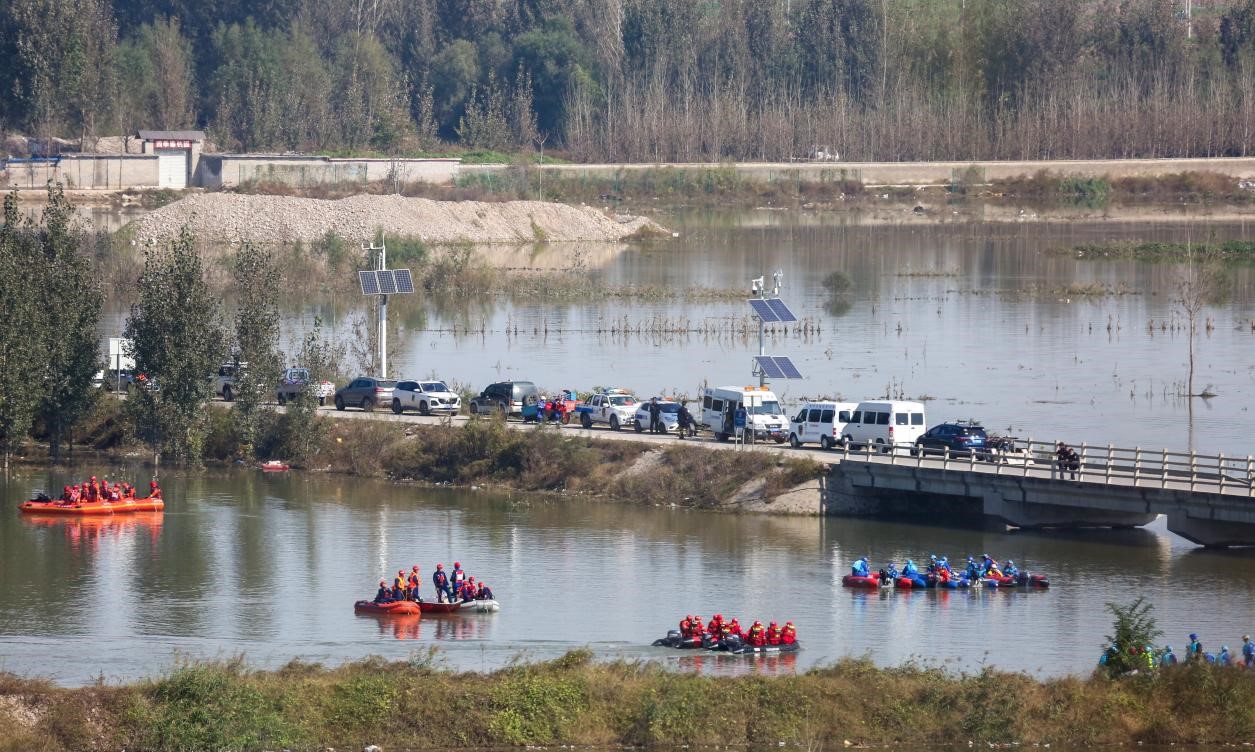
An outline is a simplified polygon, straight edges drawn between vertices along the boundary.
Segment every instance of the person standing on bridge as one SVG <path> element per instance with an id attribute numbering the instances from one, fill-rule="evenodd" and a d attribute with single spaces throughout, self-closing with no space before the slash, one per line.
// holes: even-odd
<path id="1" fill-rule="evenodd" d="M 1079 467 L 1079 458 L 1076 452 L 1062 441 L 1057 444 L 1056 456 L 1061 479 L 1065 472 L 1070 472 L 1070 479 L 1076 480 Z"/>

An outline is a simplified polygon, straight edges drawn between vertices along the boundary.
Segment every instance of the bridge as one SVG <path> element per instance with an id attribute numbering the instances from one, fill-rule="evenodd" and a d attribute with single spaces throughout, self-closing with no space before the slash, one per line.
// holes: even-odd
<path id="1" fill-rule="evenodd" d="M 825 514 L 926 516 L 933 520 L 981 516 L 1022 528 L 1091 527 L 1131 527 L 1145 525 L 1164 513 L 1169 530 L 1195 543 L 1208 547 L 1255 546 L 1255 457 L 1081 445 L 1075 448 L 1080 458 L 1075 472 L 1061 469 L 1055 459 L 1055 444 L 1030 440 L 1016 443 L 1016 450 L 981 458 L 971 454 L 914 455 L 901 451 L 884 454 L 847 448 L 839 450 L 829 471 L 821 499 Z"/>

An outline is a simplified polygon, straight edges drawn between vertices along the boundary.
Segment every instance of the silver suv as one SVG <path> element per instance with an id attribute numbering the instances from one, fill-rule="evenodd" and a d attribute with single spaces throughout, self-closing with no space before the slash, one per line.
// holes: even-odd
<path id="1" fill-rule="evenodd" d="M 334 403 L 337 410 L 345 410 L 347 406 L 356 406 L 365 411 L 371 411 L 379 405 L 390 405 L 393 397 L 393 391 L 397 384 L 397 380 L 383 379 L 375 377 L 357 377 L 347 385 L 337 390 L 334 397 Z"/>

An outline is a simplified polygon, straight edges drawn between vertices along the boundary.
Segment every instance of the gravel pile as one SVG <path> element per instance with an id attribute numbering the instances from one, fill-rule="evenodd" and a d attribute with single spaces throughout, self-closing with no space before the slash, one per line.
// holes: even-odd
<path id="1" fill-rule="evenodd" d="M 448 202 L 398 196 L 358 195 L 338 200 L 327 200 L 279 196 L 212 193 L 194 194 L 145 215 L 133 223 L 136 241 L 162 243 L 176 236 L 186 224 L 202 242 L 235 242 L 246 240 L 262 243 L 317 240 L 330 231 L 350 241 L 369 241 L 379 229 L 389 236 L 416 237 L 434 245 L 468 241 L 477 244 L 590 241 L 619 241 L 639 233 L 666 232 L 648 218 L 623 215 L 609 216 L 592 207 L 533 201 L 494 203 L 464 201 Z"/>

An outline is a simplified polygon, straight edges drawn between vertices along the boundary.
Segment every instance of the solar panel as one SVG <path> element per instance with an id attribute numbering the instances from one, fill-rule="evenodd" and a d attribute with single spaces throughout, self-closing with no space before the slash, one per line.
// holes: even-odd
<path id="1" fill-rule="evenodd" d="M 755 360 L 763 374 L 768 378 L 785 378 L 784 374 L 771 356 L 755 356 Z"/>
<path id="2" fill-rule="evenodd" d="M 375 295 L 380 294 L 379 281 L 377 272 L 372 270 L 358 272 L 360 284 L 361 284 L 362 294 L 367 295 Z"/>
<path id="3" fill-rule="evenodd" d="M 782 377 L 788 379 L 801 379 L 803 378 L 800 372 L 788 357 L 774 357 L 774 363 L 782 373 Z"/>
<path id="4" fill-rule="evenodd" d="M 413 280 L 409 269 L 396 269 L 394 274 L 396 285 L 396 289 L 398 293 L 407 294 L 414 293 L 415 291 Z"/>
<path id="5" fill-rule="evenodd" d="M 765 301 L 781 322 L 788 322 L 797 321 L 797 317 L 793 314 L 783 301 L 777 298 L 773 298 Z"/>
<path id="6" fill-rule="evenodd" d="M 393 270 L 378 270 L 379 288 L 379 292 L 386 295 L 398 292 Z"/>
<path id="7" fill-rule="evenodd" d="M 780 320 L 776 313 L 768 306 L 768 301 L 757 299 L 750 299 L 748 301 L 755 314 L 762 322 L 767 323 L 776 322 Z"/>

